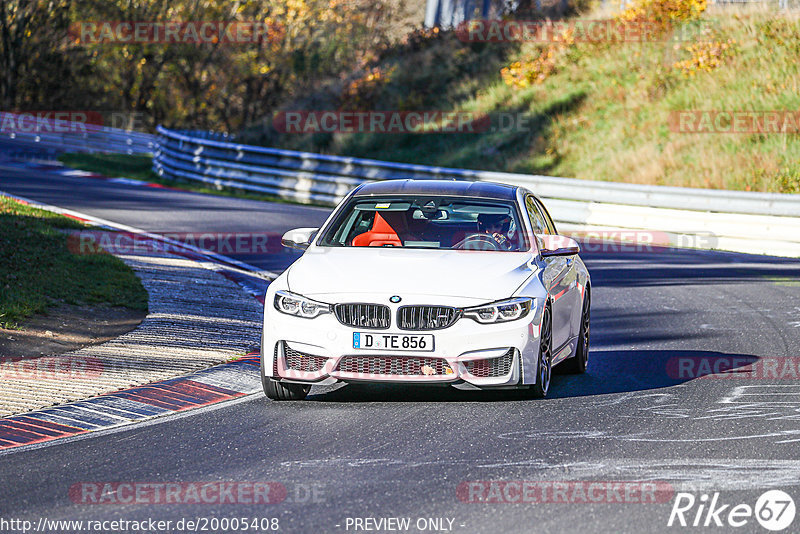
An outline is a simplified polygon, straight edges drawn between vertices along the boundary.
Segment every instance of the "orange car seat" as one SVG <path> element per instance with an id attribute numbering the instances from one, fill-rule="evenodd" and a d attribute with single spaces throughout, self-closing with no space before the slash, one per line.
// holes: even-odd
<path id="1" fill-rule="evenodd" d="M 402 246 L 402 243 L 396 231 L 387 221 L 381 213 L 376 212 L 372 226 L 370 230 L 355 237 L 352 241 L 352 246 L 358 247 L 371 246 Z M 388 212 L 385 216 L 389 216 Z"/>

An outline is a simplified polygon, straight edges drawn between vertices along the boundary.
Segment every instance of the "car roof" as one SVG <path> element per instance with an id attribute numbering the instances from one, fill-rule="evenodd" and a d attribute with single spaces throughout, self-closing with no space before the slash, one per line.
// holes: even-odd
<path id="1" fill-rule="evenodd" d="M 382 181 L 368 183 L 361 185 L 353 195 L 359 197 L 398 194 L 442 196 L 458 196 L 505 200 L 516 200 L 517 186 L 488 182 L 475 182 L 459 180 L 398 179 L 391 179 Z"/>

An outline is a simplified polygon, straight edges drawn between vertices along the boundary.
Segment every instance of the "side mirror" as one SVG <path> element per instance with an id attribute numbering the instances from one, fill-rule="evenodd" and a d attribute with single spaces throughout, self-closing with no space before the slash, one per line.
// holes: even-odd
<path id="1" fill-rule="evenodd" d="M 320 228 L 299 228 L 290 230 L 283 235 L 281 241 L 282 245 L 289 248 L 293 248 L 303 250 L 307 249 L 310 245 L 319 229 Z"/>
<path id="2" fill-rule="evenodd" d="M 560 235 L 537 234 L 541 244 L 540 250 L 542 257 L 565 256 L 571 256 L 580 253 L 580 247 L 578 242 L 571 238 Z"/>

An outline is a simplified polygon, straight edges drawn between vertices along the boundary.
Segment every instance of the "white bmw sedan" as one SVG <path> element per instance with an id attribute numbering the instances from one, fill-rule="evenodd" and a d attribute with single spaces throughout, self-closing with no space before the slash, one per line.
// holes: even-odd
<path id="1" fill-rule="evenodd" d="M 266 294 L 261 357 L 262 382 L 267 397 L 277 400 L 305 399 L 312 385 L 363 382 L 445 384 L 464 389 L 528 388 L 535 397 L 546 397 L 554 365 L 579 374 L 586 370 L 589 348 L 590 278 L 575 241 L 557 234 L 553 221 L 542 203 L 529 191 L 520 187 L 484 182 L 421 180 L 392 180 L 360 185 L 341 202 L 321 228 L 302 228 L 285 233 L 283 243 L 306 252 L 270 285 Z"/>

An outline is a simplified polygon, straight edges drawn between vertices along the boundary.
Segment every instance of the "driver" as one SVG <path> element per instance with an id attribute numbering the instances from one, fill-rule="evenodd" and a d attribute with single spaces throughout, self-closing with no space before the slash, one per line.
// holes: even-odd
<path id="1" fill-rule="evenodd" d="M 479 232 L 487 234 L 504 250 L 512 250 L 513 244 L 509 236 L 509 232 L 511 221 L 510 215 L 506 214 L 480 214 L 477 220 Z"/>

